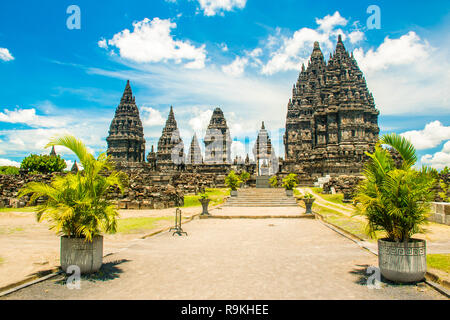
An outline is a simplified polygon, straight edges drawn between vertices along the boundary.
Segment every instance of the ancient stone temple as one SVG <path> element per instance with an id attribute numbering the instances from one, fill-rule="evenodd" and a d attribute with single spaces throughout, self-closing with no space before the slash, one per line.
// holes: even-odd
<path id="1" fill-rule="evenodd" d="M 135 101 L 129 81 L 128 80 L 125 89 L 119 105 L 115 111 L 115 115 L 111 123 L 107 139 L 107 153 L 114 161 L 118 162 L 122 161 L 127 162 L 145 162 L 145 142 L 143 128 Z"/>
<path id="2" fill-rule="evenodd" d="M 158 170 L 172 170 L 185 163 L 184 145 L 182 140 L 180 134 L 174 114 L 173 107 L 171 106 L 168 118 L 162 132 L 162 134 L 158 142 L 158 149 L 156 155 L 156 162 Z"/>
<path id="3" fill-rule="evenodd" d="M 194 134 L 191 143 L 189 150 L 188 155 L 186 162 L 188 164 L 196 165 L 201 164 L 203 163 L 203 159 L 200 146 L 198 142 L 198 140 L 196 134 Z"/>
<path id="4" fill-rule="evenodd" d="M 326 64 L 318 42 L 316 42 L 307 67 L 303 65 L 297 81 L 293 88 L 292 98 L 289 102 L 286 123 L 286 129 L 284 137 L 285 153 L 284 166 L 286 171 L 307 173 L 311 176 L 318 176 L 328 174 L 360 174 L 362 167 L 362 161 L 365 157 L 364 152 L 372 150 L 378 138 L 378 116 L 379 112 L 375 107 L 373 96 L 369 91 L 364 77 L 358 66 L 353 54 L 347 53 L 340 35 L 335 50 Z"/>
<path id="5" fill-rule="evenodd" d="M 231 143 L 232 143 L 229 129 L 228 127 L 222 111 L 220 108 L 216 108 L 213 113 L 209 124 L 207 128 L 206 133 L 204 140 L 205 146 L 205 164 L 223 164 L 221 163 L 230 164 L 231 162 Z"/>
<path id="6" fill-rule="evenodd" d="M 256 172 L 260 175 L 269 175 L 274 174 L 278 166 L 277 158 L 273 149 L 271 141 L 268 132 L 265 128 L 264 122 L 263 120 L 262 126 L 258 134 L 253 150 L 254 158 L 256 162 Z M 274 169 L 271 168 L 272 162 L 273 161 Z"/>

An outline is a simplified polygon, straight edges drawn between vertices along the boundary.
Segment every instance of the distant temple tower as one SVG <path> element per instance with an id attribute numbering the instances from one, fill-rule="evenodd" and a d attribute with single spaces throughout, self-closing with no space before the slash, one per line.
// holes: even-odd
<path id="1" fill-rule="evenodd" d="M 158 142 L 158 149 L 156 154 L 156 158 L 157 168 L 163 170 L 168 170 L 175 169 L 176 167 L 185 163 L 184 146 L 183 142 L 180 136 L 179 129 L 178 129 L 173 110 L 173 108 L 171 105 L 169 115 L 164 128 L 161 136 Z"/>
<path id="2" fill-rule="evenodd" d="M 138 109 L 135 102 L 135 97 L 133 97 L 129 81 L 128 80 L 125 89 L 119 105 L 115 111 L 115 115 L 111 123 L 107 139 L 107 155 L 111 157 L 113 161 L 138 162 L 145 162 L 145 142 L 142 123 L 141 122 Z"/>
<path id="3" fill-rule="evenodd" d="M 289 172 L 302 171 L 311 175 L 338 174 L 359 174 L 362 168 L 362 162 L 365 157 L 364 152 L 372 150 L 376 143 L 379 131 L 377 119 L 379 112 L 375 107 L 373 96 L 369 91 L 364 77 L 358 66 L 354 57 L 347 52 L 339 34 L 335 51 L 326 64 L 318 42 L 314 42 L 314 48 L 306 69 L 303 64 L 297 82 L 293 88 L 292 97 L 289 101 L 286 122 L 286 129 L 284 137 L 285 153 L 285 159 L 284 164 Z"/>
<path id="4" fill-rule="evenodd" d="M 231 164 L 231 143 L 232 143 L 229 129 L 228 127 L 222 111 L 220 108 L 216 108 L 213 113 L 210 122 L 208 126 L 204 140 L 205 146 L 205 164 Z"/>
<path id="5" fill-rule="evenodd" d="M 278 168 L 278 160 L 273 149 L 271 141 L 268 132 L 265 128 L 264 121 L 263 121 L 254 146 L 252 150 L 256 161 L 256 171 L 258 175 L 271 175 L 275 173 Z M 273 161 L 273 167 L 271 166 Z"/>
<path id="6" fill-rule="evenodd" d="M 195 133 L 192 139 L 186 163 L 194 165 L 203 163 L 203 159 L 199 143 L 196 135 Z"/>

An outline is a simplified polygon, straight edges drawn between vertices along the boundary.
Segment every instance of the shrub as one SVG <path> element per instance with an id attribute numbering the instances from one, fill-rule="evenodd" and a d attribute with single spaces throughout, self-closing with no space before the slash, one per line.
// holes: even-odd
<path id="1" fill-rule="evenodd" d="M 273 188 L 274 186 L 274 188 L 278 186 L 278 181 L 277 176 L 273 175 L 275 176 L 273 176 L 269 179 L 269 183 Z"/>
<path id="2" fill-rule="evenodd" d="M 11 166 L 0 166 L 0 174 L 7 175 L 15 175 L 19 174 L 19 168 Z"/>
<path id="3" fill-rule="evenodd" d="M 431 189 L 435 182 L 429 168 L 424 167 L 419 171 L 413 168 L 417 160 L 416 151 L 413 145 L 406 139 L 396 134 L 387 134 L 377 144 L 373 153 L 366 153 L 370 158 L 364 168 L 365 179 L 360 182 L 355 200 L 360 203 L 358 213 L 364 215 L 368 221 L 367 230 L 370 236 L 374 236 L 376 231 L 381 230 L 385 231 L 389 240 L 397 242 L 408 242 L 412 235 L 424 232 L 421 226 L 426 223 L 426 219 L 429 212 L 429 203 L 434 197 Z M 381 146 L 386 145 L 395 149 L 402 157 L 401 163 L 396 164 L 387 149 Z"/>
<path id="4" fill-rule="evenodd" d="M 241 181 L 245 184 L 250 178 L 250 174 L 248 172 L 244 171 L 242 171 L 240 175 L 240 177 Z"/>
<path id="5" fill-rule="evenodd" d="M 282 186 L 287 190 L 292 190 L 296 187 L 298 183 L 297 182 L 297 175 L 293 173 L 292 173 L 283 179 L 283 183 Z"/>
<path id="6" fill-rule="evenodd" d="M 240 176 L 236 175 L 235 171 L 232 170 L 225 179 L 225 184 L 235 192 L 242 182 L 239 177 Z"/>
<path id="7" fill-rule="evenodd" d="M 23 159 L 21 164 L 21 168 L 30 172 L 48 173 L 57 172 L 62 172 L 66 167 L 66 163 L 59 155 L 55 156 L 45 155 L 38 155 L 32 154 L 27 157 Z"/>

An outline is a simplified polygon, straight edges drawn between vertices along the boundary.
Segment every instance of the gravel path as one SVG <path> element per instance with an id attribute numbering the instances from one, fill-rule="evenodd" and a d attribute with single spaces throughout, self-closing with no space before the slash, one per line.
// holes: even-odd
<path id="1" fill-rule="evenodd" d="M 377 264 L 376 257 L 323 225 L 318 220 L 300 219 L 199 219 L 182 226 L 189 235 L 184 238 L 165 233 L 136 242 L 127 249 L 106 258 L 102 278 L 81 280 L 81 290 L 68 290 L 61 278 L 54 278 L 21 290 L 3 298 L 8 299 L 446 299 L 426 285 L 395 285 L 383 283 L 381 289 L 369 289 L 366 285 L 366 267 Z"/>

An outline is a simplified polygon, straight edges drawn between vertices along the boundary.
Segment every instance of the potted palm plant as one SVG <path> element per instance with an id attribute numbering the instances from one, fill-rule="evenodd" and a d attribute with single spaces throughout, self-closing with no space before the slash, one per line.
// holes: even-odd
<path id="1" fill-rule="evenodd" d="M 247 182 L 250 178 L 250 172 L 249 174 L 246 170 L 242 171 L 239 177 L 240 177 L 240 179 L 244 185 L 244 188 L 248 187 L 247 186 Z"/>
<path id="2" fill-rule="evenodd" d="M 384 231 L 386 237 L 378 240 L 379 267 L 382 275 L 387 279 L 397 282 L 417 282 L 424 278 L 426 271 L 426 241 L 412 238 L 414 234 L 424 232 L 423 226 L 427 221 L 426 219 L 430 209 L 430 202 L 434 197 L 432 190 L 435 181 L 428 168 L 424 167 L 419 171 L 413 168 L 417 160 L 415 148 L 407 139 L 396 134 L 389 134 L 382 137 L 372 153 L 366 153 L 370 158 L 364 168 L 365 180 L 360 181 L 355 199 L 358 204 L 358 213 L 364 215 L 368 220 L 367 231 L 371 236 L 375 236 L 375 231 Z M 396 164 L 393 160 L 389 151 L 382 144 L 394 149 L 402 156 L 402 161 Z"/>
<path id="3" fill-rule="evenodd" d="M 242 182 L 240 179 L 238 175 L 236 175 L 235 171 L 231 170 L 227 177 L 225 179 L 225 184 L 231 189 L 230 194 L 232 197 L 236 197 L 238 193 L 237 194 L 237 189 L 240 185 Z"/>
<path id="4" fill-rule="evenodd" d="M 37 209 L 37 221 L 49 220 L 51 229 L 61 236 L 60 257 L 61 268 L 66 273 L 69 266 L 75 265 L 79 267 L 82 274 L 93 273 L 99 270 L 102 265 L 103 249 L 103 239 L 102 232 L 109 233 L 116 233 L 118 212 L 115 205 L 106 199 L 106 194 L 110 188 L 117 187 L 123 191 L 126 175 L 121 172 L 114 171 L 111 163 L 105 154 L 100 154 L 96 160 L 83 143 L 71 135 L 67 135 L 50 140 L 46 147 L 55 146 L 63 146 L 74 152 L 83 166 L 83 170 L 76 173 L 68 173 L 64 176 L 56 176 L 50 184 L 32 182 L 19 191 L 19 197 L 31 194 L 30 203 L 42 196 L 46 199 Z"/>
<path id="5" fill-rule="evenodd" d="M 293 196 L 293 190 L 297 185 L 297 175 L 293 173 L 291 173 L 282 180 L 283 182 L 282 186 L 285 188 L 287 197 L 288 196 L 291 197 Z"/>
<path id="6" fill-rule="evenodd" d="M 303 196 L 302 200 L 304 201 L 306 209 L 306 214 L 312 214 L 312 206 L 315 199 L 315 198 L 312 194 L 308 193 L 305 193 Z"/>
<path id="7" fill-rule="evenodd" d="M 199 200 L 202 206 L 202 214 L 200 215 L 210 215 L 208 211 L 208 205 L 211 200 L 212 199 L 209 199 L 207 194 L 205 193 L 201 193 L 200 196 Z"/>
<path id="8" fill-rule="evenodd" d="M 276 188 L 278 185 L 278 180 L 276 175 L 272 176 L 269 180 L 269 184 L 272 186 L 270 187 Z"/>

